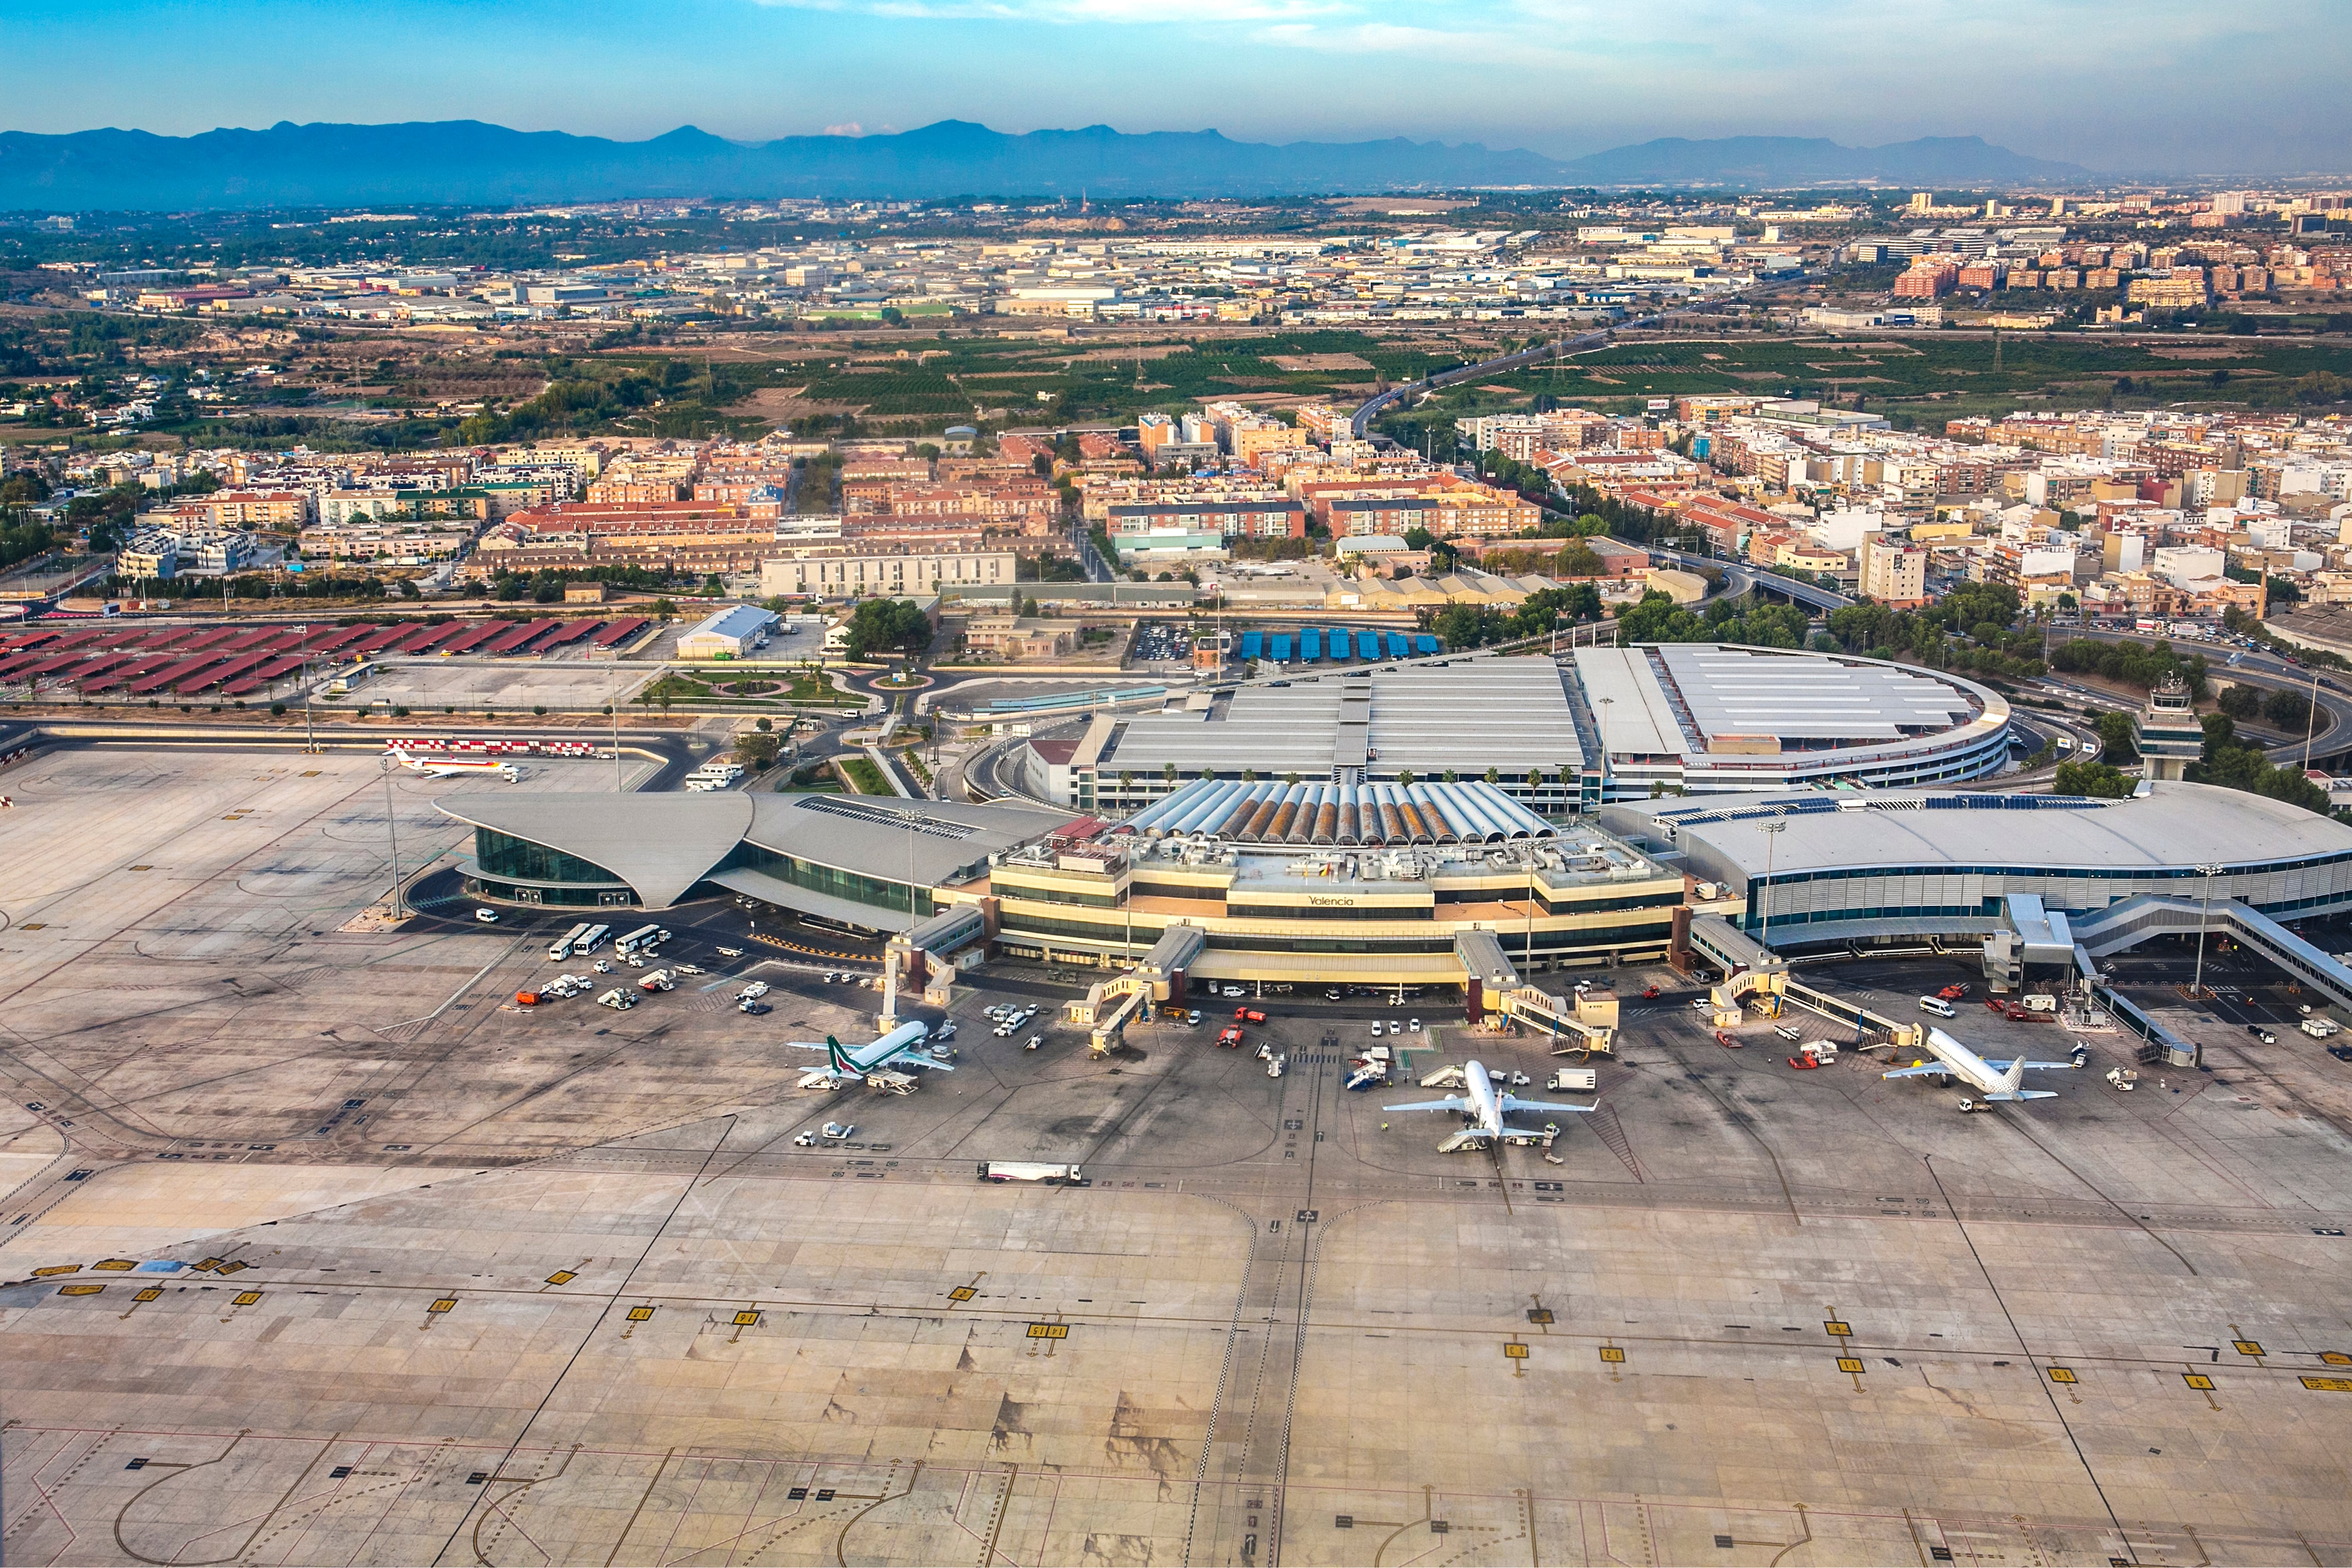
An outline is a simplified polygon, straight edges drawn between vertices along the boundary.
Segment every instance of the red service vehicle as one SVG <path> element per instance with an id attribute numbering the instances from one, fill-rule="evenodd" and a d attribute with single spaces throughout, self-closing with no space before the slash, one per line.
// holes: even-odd
<path id="1" fill-rule="evenodd" d="M 1736 1049 L 1743 1048 L 1743 1043 L 1732 1037 L 1727 1032 L 1717 1030 L 1713 1037 L 1718 1045 L 1727 1048 Z"/>
<path id="2" fill-rule="evenodd" d="M 1262 1025 L 1267 1021 L 1267 1016 L 1264 1012 L 1244 1006 L 1236 1008 L 1234 1016 L 1237 1021 L 1255 1025 Z"/>
<path id="3" fill-rule="evenodd" d="M 1228 1026 L 1222 1031 L 1217 1039 L 1217 1044 L 1221 1047 L 1228 1048 L 1239 1048 L 1243 1043 L 1243 1031 L 1237 1026 Z"/>
<path id="4" fill-rule="evenodd" d="M 1968 988 L 1965 984 L 1954 984 L 1940 990 L 1937 994 L 1943 1000 L 1955 1001 L 1964 997 Z"/>
<path id="5" fill-rule="evenodd" d="M 1655 984 L 1651 984 L 1646 986 L 1641 994 L 1643 999 L 1654 999 L 1661 994 L 1660 987 Z"/>
<path id="6" fill-rule="evenodd" d="M 1816 1070 L 1821 1065 L 1819 1058 L 1810 1056 L 1793 1056 L 1786 1059 L 1792 1068 L 1800 1070 Z"/>

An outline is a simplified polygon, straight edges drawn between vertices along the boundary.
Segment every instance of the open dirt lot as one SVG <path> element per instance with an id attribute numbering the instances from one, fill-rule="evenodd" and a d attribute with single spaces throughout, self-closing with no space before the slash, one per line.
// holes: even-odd
<path id="1" fill-rule="evenodd" d="M 1422 1018 L 1412 1074 L 1471 1056 L 1538 1079 L 1554 1065 L 1539 1040 L 1471 1037 L 1444 1000 L 1265 1001 L 1284 1077 L 1198 1029 L 1154 1025 L 1101 1063 L 1059 1026 L 1034 1054 L 989 1033 L 984 1003 L 1070 994 L 1029 965 L 991 964 L 955 1005 L 961 1059 L 907 1099 L 793 1087 L 819 1058 L 785 1042 L 860 1035 L 875 998 L 751 936 L 723 904 L 668 912 L 677 959 L 710 971 L 625 1015 L 579 1000 L 522 1012 L 513 991 L 545 976 L 550 911 L 485 927 L 432 915 L 378 937 L 336 929 L 383 889 L 383 791 L 372 762 L 56 752 L 10 773 L 0 952 L 0 1368 L 9 1563 L 2337 1563 L 2352 1560 L 2352 1372 L 2325 1358 L 2352 1351 L 2352 1173 L 2333 1059 L 2302 1038 L 2123 1096 L 2099 1080 L 2119 1047 L 2094 1036 L 2092 1071 L 2047 1075 L 2059 1099 L 1963 1117 L 1948 1093 L 1848 1062 L 1798 1074 L 1763 1027 L 1725 1052 L 1679 994 L 1628 1005 L 1624 1047 L 1553 1150 L 1439 1155 L 1447 1117 L 1381 1110 L 1425 1090 L 1343 1091 L 1348 1058 L 1377 1017 Z M 399 781 L 403 862 L 457 844 L 431 799 L 494 784 Z M 1814 972 L 1893 1006 L 1963 972 L 1926 965 Z M 1034 1157 L 1082 1162 L 1086 1188 L 982 1184 L 976 1162 Z M 1968 1012 L 1972 1042 L 2046 1048 L 2051 1031 Z M 773 1013 L 748 1018 L 730 1000 L 742 973 L 769 980 Z"/>

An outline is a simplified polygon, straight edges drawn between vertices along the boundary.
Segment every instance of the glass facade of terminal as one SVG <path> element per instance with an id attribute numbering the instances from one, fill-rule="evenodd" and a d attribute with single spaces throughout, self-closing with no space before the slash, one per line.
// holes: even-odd
<path id="1" fill-rule="evenodd" d="M 2020 894 L 2038 895 L 2050 909 L 2070 913 L 2092 912 L 2139 894 L 2202 897 L 2206 879 L 2195 868 L 1973 866 L 1836 868 L 1775 875 L 1764 897 L 1751 896 L 1742 929 L 1760 931 L 1767 904 L 1774 933 L 1809 925 L 1911 919 L 1999 919 L 2004 898 Z M 2273 917 L 2352 903 L 2352 853 L 2336 853 L 2290 860 L 2231 866 L 2210 880 L 2213 899 L 2239 900 Z M 1750 885 L 1764 889 L 1759 876 Z"/>
<path id="2" fill-rule="evenodd" d="M 939 908 L 928 889 L 912 889 L 903 881 L 872 877 L 809 861 L 745 841 L 721 861 L 720 869 L 739 868 L 752 870 L 805 889 L 877 909 L 929 915 Z"/>
<path id="3" fill-rule="evenodd" d="M 475 874 L 467 879 L 468 891 L 477 896 L 530 905 L 589 908 L 625 908 L 638 902 L 635 893 L 622 879 L 605 868 L 555 848 L 485 827 L 475 828 Z"/>

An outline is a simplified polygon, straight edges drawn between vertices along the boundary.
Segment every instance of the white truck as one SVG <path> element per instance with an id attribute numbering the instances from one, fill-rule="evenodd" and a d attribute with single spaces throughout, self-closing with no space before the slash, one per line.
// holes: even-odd
<path id="1" fill-rule="evenodd" d="M 636 983 L 640 990 L 648 994 L 676 990 L 675 982 L 667 970 L 656 970 L 642 977 Z"/>
<path id="2" fill-rule="evenodd" d="M 2342 1031 L 2343 1026 L 2326 1016 L 2315 1016 L 2301 1020 L 2298 1026 L 2300 1030 L 2311 1037 L 2324 1039 Z"/>
<path id="3" fill-rule="evenodd" d="M 2021 1005 L 2026 1011 L 2036 1013 L 2055 1013 L 2058 1009 L 2058 1000 L 2056 996 L 2045 994 L 2029 994 L 2021 998 Z"/>
<path id="4" fill-rule="evenodd" d="M 1045 1163 L 993 1161 L 979 1163 L 978 1179 L 993 1182 L 1027 1181 L 1053 1184 L 1087 1185 L 1078 1165 Z"/>
<path id="5" fill-rule="evenodd" d="M 1590 1068 L 1558 1068 L 1546 1082 L 1546 1089 L 1552 1091 L 1593 1091 L 1597 1089 L 1598 1080 L 1597 1069 Z"/>

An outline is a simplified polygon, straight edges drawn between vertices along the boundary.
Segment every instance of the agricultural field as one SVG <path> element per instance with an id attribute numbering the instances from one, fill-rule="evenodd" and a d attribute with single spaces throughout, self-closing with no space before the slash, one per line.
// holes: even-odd
<path id="1" fill-rule="evenodd" d="M 1937 427 L 1952 417 L 2036 407 L 2199 405 L 2282 408 L 2337 404 L 2352 374 L 2352 347 L 2339 341 L 2222 336 L 2106 339 L 2042 333 L 1974 333 L 1624 342 L 1561 364 L 1520 372 L 1448 391 L 1423 410 L 1423 416 L 1461 417 L 1529 406 L 1537 398 L 1622 412 L 1647 397 L 1730 393 L 1811 397 L 1884 413 L 1896 426 Z"/>

